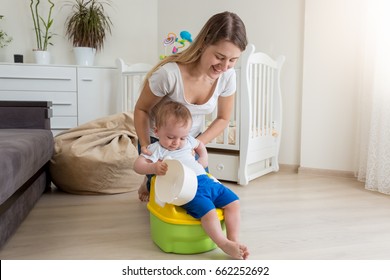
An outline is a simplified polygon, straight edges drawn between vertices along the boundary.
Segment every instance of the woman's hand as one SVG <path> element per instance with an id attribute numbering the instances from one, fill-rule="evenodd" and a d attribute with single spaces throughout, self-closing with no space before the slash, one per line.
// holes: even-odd
<path id="1" fill-rule="evenodd" d="M 152 152 L 146 148 L 148 147 L 146 146 L 141 146 L 141 153 L 147 155 L 151 156 L 152 154 Z"/>
<path id="2" fill-rule="evenodd" d="M 234 95 L 226 97 L 218 97 L 218 110 L 216 119 L 212 122 L 204 132 L 197 137 L 198 140 L 202 142 L 206 145 L 222 133 L 225 128 L 229 125 L 230 118 L 233 106 L 234 100 Z"/>
<path id="3" fill-rule="evenodd" d="M 198 143 L 197 148 L 196 146 L 194 150 L 198 155 L 198 162 L 205 168 L 209 167 L 208 166 L 208 155 L 207 150 L 205 146 L 202 142 L 198 140 Z"/>

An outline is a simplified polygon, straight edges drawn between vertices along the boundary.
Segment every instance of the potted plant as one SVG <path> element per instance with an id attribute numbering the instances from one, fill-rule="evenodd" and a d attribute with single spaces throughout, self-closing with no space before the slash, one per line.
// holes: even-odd
<path id="1" fill-rule="evenodd" d="M 39 9 L 40 0 L 34 1 L 36 0 L 30 0 L 30 7 L 34 28 L 36 40 L 36 48 L 33 50 L 36 58 L 36 62 L 46 64 L 50 63 L 50 54 L 48 51 L 48 45 L 54 45 L 49 41 L 52 39 L 52 35 L 50 29 L 53 23 L 52 12 L 55 5 L 51 0 L 47 0 L 50 6 L 46 21 L 40 14 Z"/>
<path id="2" fill-rule="evenodd" d="M 67 17 L 65 25 L 66 35 L 73 45 L 77 64 L 82 65 L 93 65 L 95 53 L 102 50 L 107 33 L 111 34 L 112 21 L 105 11 L 105 5 L 111 5 L 107 2 L 96 0 L 77 0 L 72 5 L 72 13 Z M 88 56 L 86 57 L 82 56 L 83 54 Z"/>
<path id="3" fill-rule="evenodd" d="M 13 38 L 9 36 L 8 35 L 6 32 L 1 29 L 0 30 L 0 48 L 6 47 L 10 42 L 11 44 L 11 42 Z M 0 15 L 0 20 L 5 16 L 1 15 Z"/>

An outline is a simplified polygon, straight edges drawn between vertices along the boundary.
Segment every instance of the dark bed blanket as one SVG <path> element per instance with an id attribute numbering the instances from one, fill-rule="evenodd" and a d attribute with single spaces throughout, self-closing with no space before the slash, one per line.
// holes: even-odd
<path id="1" fill-rule="evenodd" d="M 37 129 L 0 129 L 0 229 L 0 248 L 16 230 L 38 200 L 50 182 L 48 178 L 48 163 L 52 155 L 54 143 L 51 130 Z"/>
<path id="2" fill-rule="evenodd" d="M 0 100 L 0 249 L 17 229 L 39 199 L 44 191 L 49 189 L 50 184 L 49 167 L 48 165 L 54 149 L 54 142 L 53 135 L 50 129 L 50 119 L 52 115 L 52 101 L 8 101 Z"/>

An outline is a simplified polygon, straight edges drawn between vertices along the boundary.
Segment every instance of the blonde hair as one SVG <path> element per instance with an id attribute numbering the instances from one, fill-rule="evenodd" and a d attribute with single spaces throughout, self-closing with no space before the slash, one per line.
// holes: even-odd
<path id="1" fill-rule="evenodd" d="M 238 15 L 228 11 L 220 13 L 214 15 L 208 20 L 192 43 L 185 50 L 180 53 L 174 54 L 167 57 L 152 68 L 146 76 L 144 83 L 148 80 L 152 73 L 162 66 L 170 62 L 174 62 L 184 64 L 188 64 L 196 62 L 200 59 L 201 53 L 201 49 L 207 46 L 215 44 L 222 40 L 225 40 L 230 42 L 237 46 L 242 51 L 244 51 L 247 45 L 246 29 L 244 23 Z"/>
<path id="2" fill-rule="evenodd" d="M 168 120 L 172 117 L 174 118 L 177 124 L 182 124 L 183 126 L 187 126 L 188 124 L 192 122 L 192 116 L 188 108 L 184 105 L 178 102 L 174 101 L 167 101 L 162 103 L 162 104 L 158 106 L 155 117 L 155 126 L 156 128 L 160 128 L 166 126 L 168 122 Z"/>

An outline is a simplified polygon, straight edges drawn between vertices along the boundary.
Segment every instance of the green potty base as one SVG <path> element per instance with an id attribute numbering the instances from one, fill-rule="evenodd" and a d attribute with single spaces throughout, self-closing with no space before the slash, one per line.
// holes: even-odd
<path id="1" fill-rule="evenodd" d="M 151 237 L 155 244 L 162 250 L 167 253 L 188 254 L 194 254 L 201 253 L 215 249 L 217 246 L 209 237 L 205 232 L 200 224 L 172 224 L 163 221 L 150 212 Z M 225 226 L 223 221 L 221 221 L 221 226 L 225 232 Z"/>

